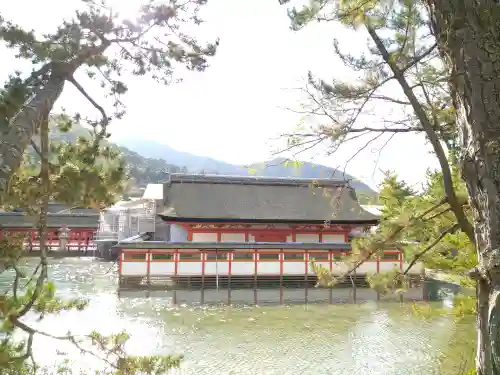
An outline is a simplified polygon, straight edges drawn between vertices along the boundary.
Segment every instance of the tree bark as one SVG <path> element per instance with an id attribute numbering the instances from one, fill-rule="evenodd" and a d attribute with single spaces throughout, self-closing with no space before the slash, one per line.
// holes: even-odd
<path id="1" fill-rule="evenodd" d="M 477 321 L 478 325 L 476 367 L 478 375 L 500 375 L 500 94 L 500 29 L 498 25 L 500 18 L 500 6 L 493 0 L 466 1 L 462 0 L 426 0 L 429 10 L 431 21 L 444 61 L 450 67 L 451 79 L 450 84 L 459 128 L 462 174 L 467 186 L 474 217 L 474 229 L 478 260 L 478 265 L 475 271 L 470 274 L 477 279 Z"/>
<path id="2" fill-rule="evenodd" d="M 8 131 L 1 135 L 0 144 L 0 195 L 6 194 L 8 188 L 9 180 L 19 167 L 22 161 L 23 154 L 30 141 L 38 129 L 42 120 L 47 118 L 55 103 L 64 89 L 65 77 L 59 74 L 52 74 L 43 88 L 32 97 L 31 99 L 10 122 Z"/>

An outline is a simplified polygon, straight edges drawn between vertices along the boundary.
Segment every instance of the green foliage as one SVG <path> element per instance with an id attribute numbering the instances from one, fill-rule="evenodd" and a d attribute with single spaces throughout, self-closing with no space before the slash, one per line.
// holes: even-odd
<path id="1" fill-rule="evenodd" d="M 23 270 L 22 263 L 24 237 L 20 236 L 0 239 L 0 257 L 2 272 L 12 274 L 12 288 L 0 295 L 1 340 L 0 345 L 0 370 L 1 374 L 55 373 L 50 369 L 42 369 L 32 362 L 32 345 L 34 337 L 38 335 L 72 343 L 84 353 L 89 353 L 101 359 L 108 366 L 108 375 L 165 374 L 171 367 L 177 367 L 181 358 L 171 356 L 129 357 L 123 347 L 129 338 L 124 332 L 106 337 L 95 332 L 83 337 L 77 337 L 71 334 L 56 337 L 47 332 L 41 332 L 23 322 L 23 317 L 29 314 L 37 314 L 41 320 L 47 315 L 70 309 L 82 310 L 87 301 L 59 299 L 54 284 L 48 280 L 46 249 L 46 219 L 48 202 L 53 200 L 71 207 L 78 206 L 100 208 L 112 204 L 124 191 L 128 172 L 121 151 L 106 141 L 110 136 L 107 127 L 113 117 L 121 118 L 125 112 L 120 97 L 127 92 L 127 85 L 122 77 L 124 72 L 142 76 L 148 76 L 162 83 L 171 83 L 176 66 L 183 66 L 190 70 L 201 71 L 207 67 L 207 58 L 214 55 L 217 43 L 202 47 L 182 30 L 186 20 L 197 24 L 201 22 L 197 15 L 199 8 L 206 0 L 196 0 L 184 2 L 171 1 L 168 5 L 149 3 L 141 8 L 136 21 L 122 20 L 103 4 L 97 4 L 90 0 L 84 0 L 87 9 L 75 13 L 75 17 L 62 23 L 53 33 L 41 35 L 35 31 L 23 29 L 0 16 L 0 41 L 16 53 L 16 57 L 32 63 L 32 72 L 27 78 L 23 72 L 14 72 L 0 91 L 0 131 L 6 141 L 13 142 L 13 149 L 25 151 L 24 141 L 15 134 L 31 129 L 35 132 L 28 137 L 29 150 L 22 155 L 21 169 L 15 164 L 2 167 L 2 171 L 13 170 L 7 191 L 0 196 L 0 206 L 5 209 L 21 208 L 38 219 L 41 253 L 39 266 L 32 270 Z M 64 81 L 70 81 L 99 114 L 98 119 L 80 115 L 52 114 L 52 107 L 64 88 Z M 88 79 L 97 81 L 107 96 L 113 99 L 113 114 L 109 115 L 85 90 L 73 75 L 79 69 L 84 70 Z M 88 127 L 76 139 L 69 136 L 73 128 L 85 129 L 82 123 Z M 31 97 L 45 95 L 45 100 L 26 106 Z M 20 116 L 27 111 L 33 111 L 35 123 L 26 124 L 21 121 L 31 121 L 29 116 Z M 66 361 L 56 373 L 72 373 Z M 85 349 L 83 343 L 92 343 L 95 351 Z M 26 340 L 19 342 L 17 332 L 23 332 Z M 116 53 L 105 54 L 112 45 Z M 58 133 L 61 137 L 50 137 L 49 133 Z"/>
<path id="2" fill-rule="evenodd" d="M 292 29 L 299 30 L 314 21 L 325 22 L 338 21 L 348 29 L 364 28 L 373 32 L 375 36 L 370 38 L 366 50 L 358 54 L 345 53 L 341 49 L 337 40 L 334 44 L 334 51 L 341 61 L 360 77 L 353 82 L 335 78 L 329 81 L 318 79 L 310 71 L 308 82 L 304 90 L 311 99 L 304 103 L 302 112 L 316 119 L 315 123 L 321 125 L 306 125 L 307 121 L 302 121 L 296 132 L 289 137 L 288 147 L 309 148 L 319 141 L 330 141 L 332 152 L 348 142 L 362 136 L 367 140 L 366 147 L 376 141 L 383 144 L 392 140 L 398 133 L 423 132 L 421 110 L 440 139 L 449 148 L 451 164 L 455 163 L 457 133 L 455 121 L 455 114 L 448 88 L 449 75 L 440 58 L 432 32 L 428 27 L 428 19 L 425 7 L 419 2 L 411 1 L 321 0 L 310 0 L 310 5 L 299 9 L 293 8 L 288 10 Z M 415 98 L 415 104 L 402 89 L 394 72 L 394 68 L 398 70 Z M 391 115 L 382 119 L 373 116 L 373 112 L 382 105 L 391 106 Z M 387 51 L 382 51 L 378 41 Z"/>
<path id="3" fill-rule="evenodd" d="M 462 275 L 477 263 L 475 248 L 468 236 L 459 229 L 457 218 L 461 210 L 471 222 L 471 214 L 467 192 L 456 167 L 457 135 L 454 110 L 448 87 L 449 74 L 440 57 L 434 36 L 430 29 L 426 9 L 421 2 L 410 1 L 310 0 L 309 5 L 299 10 L 294 8 L 289 11 L 293 29 L 298 30 L 313 21 L 325 22 L 336 21 L 351 29 L 363 28 L 369 37 L 368 48 L 359 55 L 342 53 L 336 41 L 334 50 L 343 63 L 362 77 L 353 83 L 335 78 L 329 82 L 316 79 L 311 72 L 305 90 L 312 101 L 304 103 L 307 113 L 320 120 L 321 125 L 304 129 L 304 122 L 300 123 L 301 131 L 293 136 L 292 142 L 295 146 L 322 139 L 330 140 L 333 151 L 350 140 L 364 136 L 369 138 L 366 145 L 377 140 L 391 141 L 396 134 L 420 131 L 428 137 L 437 137 L 439 141 L 433 143 L 434 151 L 439 158 L 444 173 L 429 171 L 422 191 L 416 192 L 394 175 L 388 174 L 382 185 L 378 201 L 382 206 L 382 222 L 374 234 L 354 240 L 353 254 L 349 262 L 355 267 L 369 257 L 376 256 L 387 246 L 403 247 L 407 261 L 414 259 L 424 262 L 426 267 L 449 273 Z M 394 111 L 390 117 L 375 122 L 373 126 L 366 126 L 366 119 L 371 116 L 376 107 L 389 104 Z M 390 279 L 376 276 L 372 283 L 379 289 Z M 448 161 L 444 159 L 441 143 L 448 148 Z M 473 282 L 464 276 L 459 280 L 467 286 Z M 456 208 L 449 205 L 456 198 Z M 432 131 L 424 130 L 425 126 L 431 127 Z"/>

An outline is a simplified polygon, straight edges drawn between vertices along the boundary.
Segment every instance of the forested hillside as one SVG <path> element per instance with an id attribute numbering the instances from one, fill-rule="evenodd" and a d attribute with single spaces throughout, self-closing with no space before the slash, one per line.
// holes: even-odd
<path id="1" fill-rule="evenodd" d="M 124 141 L 125 145 L 131 145 L 127 147 L 112 143 L 115 147 L 119 148 L 128 165 L 131 178 L 129 182 L 129 195 L 139 195 L 142 189 L 149 183 L 158 183 L 164 181 L 168 172 L 172 173 L 181 172 L 204 173 L 208 174 L 249 175 L 272 177 L 332 178 L 348 180 L 355 189 L 361 201 L 366 202 L 373 199 L 377 194 L 373 189 L 353 176 L 342 171 L 321 165 L 316 165 L 309 162 L 287 163 L 285 159 L 274 159 L 266 162 L 256 163 L 248 166 L 236 165 L 201 156 L 175 150 L 168 146 L 149 141 L 131 142 Z M 67 140 L 73 142 L 80 136 L 88 136 L 88 130 L 76 123 L 69 132 L 60 132 L 56 126 L 52 126 L 51 138 L 55 141 Z"/>

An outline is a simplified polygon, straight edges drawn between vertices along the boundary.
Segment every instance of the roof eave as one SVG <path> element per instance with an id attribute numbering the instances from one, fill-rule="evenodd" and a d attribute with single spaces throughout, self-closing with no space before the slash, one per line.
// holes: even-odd
<path id="1" fill-rule="evenodd" d="M 277 224 L 281 223 L 294 224 L 324 224 L 327 222 L 331 224 L 354 224 L 377 225 L 381 219 L 375 218 L 371 219 L 349 220 L 298 220 L 276 219 L 267 219 L 245 218 L 192 218 L 158 215 L 165 221 L 185 223 L 225 223 L 229 222 L 240 223 L 268 223 Z"/>

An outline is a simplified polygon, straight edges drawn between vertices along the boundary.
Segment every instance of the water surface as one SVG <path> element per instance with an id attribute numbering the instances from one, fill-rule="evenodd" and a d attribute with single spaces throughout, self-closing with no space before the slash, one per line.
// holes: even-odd
<path id="1" fill-rule="evenodd" d="M 447 318 L 424 319 L 413 314 L 411 303 L 369 301 L 355 304 L 262 305 L 256 306 L 240 304 L 236 306 L 217 305 L 203 306 L 194 303 L 174 304 L 171 297 L 160 296 L 146 297 L 141 293 L 118 297 L 116 271 L 111 263 L 87 259 L 53 259 L 49 275 L 57 284 L 59 295 L 67 297 L 85 297 L 91 302 L 84 312 L 66 312 L 32 323 L 51 334 L 63 335 L 70 330 L 74 333 L 85 334 L 95 330 L 104 334 L 115 333 L 125 329 L 132 337 L 126 350 L 135 355 L 161 354 L 184 354 L 183 367 L 172 374 L 270 374 L 355 374 L 359 375 L 456 374 L 463 357 L 471 358 L 474 337 L 472 324 L 458 324 Z M 76 349 L 69 344 L 38 336 L 34 343 L 37 360 L 47 364 L 59 361 L 68 356 L 74 360 L 74 367 L 88 369 L 99 365 L 94 359 L 82 357 Z"/>

